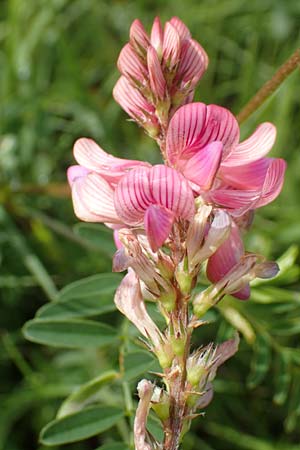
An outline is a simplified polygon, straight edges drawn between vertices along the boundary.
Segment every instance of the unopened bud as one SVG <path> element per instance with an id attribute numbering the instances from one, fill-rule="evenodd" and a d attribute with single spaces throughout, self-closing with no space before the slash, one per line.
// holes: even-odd
<path id="1" fill-rule="evenodd" d="M 194 277 L 189 273 L 188 269 L 187 258 L 184 258 L 177 266 L 175 274 L 176 280 L 183 295 L 189 295 L 191 291 Z"/>

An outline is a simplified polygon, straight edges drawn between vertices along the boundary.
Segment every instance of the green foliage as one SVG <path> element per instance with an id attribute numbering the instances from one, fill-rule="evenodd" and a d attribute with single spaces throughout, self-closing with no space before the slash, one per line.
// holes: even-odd
<path id="1" fill-rule="evenodd" d="M 38 449 L 45 450 L 49 444 L 60 450 L 69 441 L 68 450 L 127 450 L 133 448 L 131 431 L 135 404 L 136 381 L 144 373 L 151 378 L 157 367 L 139 339 L 135 330 L 114 311 L 113 294 L 121 278 L 111 272 L 111 256 L 114 251 L 112 232 L 99 225 L 77 224 L 65 182 L 65 168 L 73 162 L 71 149 L 75 138 L 89 135 L 108 151 L 123 157 L 146 159 L 151 162 L 160 161 L 155 145 L 134 125 L 127 122 L 126 116 L 112 99 L 111 92 L 118 75 L 115 65 L 119 51 L 127 39 L 130 24 L 137 16 L 149 27 L 156 13 L 165 19 L 175 14 L 181 17 L 208 52 L 210 59 L 209 70 L 200 84 L 196 98 L 229 107 L 236 113 L 299 44 L 300 1 L 260 0 L 185 0 L 126 1 L 86 0 L 4 0 L 0 12 L 0 201 L 0 258 L 1 334 L 3 349 L 0 354 L 1 384 L 0 447 L 8 450 Z M 232 327 L 238 328 L 242 336 L 241 350 L 220 372 L 215 384 L 215 397 L 204 418 L 199 418 L 183 443 L 184 450 L 296 449 L 300 438 L 300 372 L 299 327 L 300 307 L 299 278 L 300 209 L 299 204 L 300 166 L 299 121 L 300 86 L 298 71 L 289 78 L 277 93 L 242 126 L 242 135 L 247 136 L 262 120 L 274 122 L 278 130 L 278 139 L 272 154 L 288 159 L 288 172 L 283 192 L 276 202 L 257 213 L 253 228 L 247 237 L 247 249 L 280 261 L 281 272 L 273 281 L 253 283 L 251 302 L 245 303 L 229 298 L 208 317 L 210 325 L 197 331 L 198 343 L 207 343 L 217 335 L 220 342 L 232 333 Z M 25 321 L 25 335 L 33 342 L 25 341 L 20 331 Z M 159 432 L 158 425 L 151 420 L 152 433 Z M 37 437 L 43 428 L 40 445 Z"/>

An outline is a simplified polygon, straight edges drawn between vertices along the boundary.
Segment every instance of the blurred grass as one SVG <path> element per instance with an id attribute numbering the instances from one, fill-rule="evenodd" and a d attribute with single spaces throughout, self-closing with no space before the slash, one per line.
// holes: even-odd
<path id="1" fill-rule="evenodd" d="M 165 20 L 176 14 L 185 22 L 210 55 L 210 66 L 197 91 L 197 99 L 226 106 L 236 113 L 299 45 L 300 4 L 298 0 L 201 0 L 110 1 L 94 0 L 1 0 L 0 16 L 0 200 L 5 211 L 0 218 L 0 243 L 1 333 L 3 337 L 3 348 L 0 354 L 1 382 L 0 447 L 6 450 L 43 449 L 37 442 L 38 432 L 53 416 L 62 399 L 76 385 L 97 374 L 105 364 L 105 355 L 82 352 L 58 352 L 26 342 L 21 337 L 20 328 L 54 292 L 54 286 L 60 287 L 79 277 L 110 270 L 110 260 L 99 250 L 91 250 L 91 244 L 71 229 L 76 222 L 70 200 L 59 187 L 65 180 L 65 168 L 73 162 L 71 149 L 75 138 L 82 136 L 92 137 L 106 150 L 123 157 L 147 159 L 151 162 L 160 161 L 155 144 L 130 122 L 112 98 L 111 92 L 118 75 L 115 65 L 119 51 L 127 40 L 130 23 L 138 16 L 148 28 L 157 13 Z M 278 450 L 294 448 L 300 439 L 297 428 L 300 398 L 299 360 L 293 373 L 293 383 L 290 394 L 297 406 L 272 403 L 277 364 L 270 366 L 265 382 L 253 390 L 248 390 L 244 381 L 249 375 L 250 348 L 244 344 L 239 355 L 224 370 L 225 376 L 234 382 L 235 389 L 219 387 L 215 402 L 208 410 L 206 419 L 195 427 L 205 441 L 208 449 L 222 450 L 252 448 L 269 449 L 276 441 Z M 275 258 L 293 243 L 300 244 L 300 210 L 299 199 L 300 177 L 300 144 L 299 140 L 300 106 L 299 69 L 285 83 L 241 128 L 245 137 L 262 121 L 267 120 L 277 125 L 278 139 L 272 154 L 287 159 L 289 163 L 285 186 L 280 198 L 257 214 L 253 230 L 248 238 L 248 248 Z M 239 311 L 246 311 L 260 324 L 261 305 L 241 305 Z M 92 439 L 86 443 L 69 445 L 70 450 L 96 448 L 99 442 Z M 284 338 L 284 346 L 299 349 L 299 334 Z M 187 450 L 203 445 L 194 434 L 186 444 Z M 297 276 L 293 280 L 292 291 L 300 291 Z M 219 338 L 228 332 L 226 325 L 220 325 Z M 293 413 L 284 428 L 289 407 Z M 251 435 L 255 441 L 247 443 L 247 435 Z M 239 441 L 237 432 L 245 434 Z"/>

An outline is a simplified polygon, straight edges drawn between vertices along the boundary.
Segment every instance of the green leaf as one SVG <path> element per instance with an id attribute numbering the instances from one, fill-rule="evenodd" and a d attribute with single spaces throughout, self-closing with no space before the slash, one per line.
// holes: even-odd
<path id="1" fill-rule="evenodd" d="M 252 369 L 247 381 L 249 388 L 254 388 L 260 384 L 264 378 L 270 366 L 271 360 L 271 350 L 270 346 L 268 342 L 262 335 L 258 335 L 255 342 L 253 359 L 251 365 L 251 369 Z"/>
<path id="2" fill-rule="evenodd" d="M 57 295 L 56 300 L 59 301 L 64 301 L 71 300 L 77 298 L 85 298 L 89 296 L 93 296 L 102 295 L 106 293 L 113 293 L 120 282 L 122 278 L 119 274 L 109 273 L 103 273 L 87 277 L 76 281 L 64 287 Z"/>
<path id="3" fill-rule="evenodd" d="M 96 450 L 129 450 L 129 448 L 128 446 L 121 442 L 111 442 L 106 444 L 105 444 L 102 446 L 97 448 Z"/>
<path id="4" fill-rule="evenodd" d="M 115 253 L 116 249 L 113 238 L 113 234 L 111 230 L 104 226 L 99 224 L 78 223 L 74 227 L 74 233 L 92 243 L 94 248 L 98 250 L 106 255 L 110 257 Z"/>
<path id="5" fill-rule="evenodd" d="M 40 440 L 42 444 L 51 446 L 69 443 L 79 441 L 101 433 L 115 425 L 123 415 L 123 410 L 119 408 L 110 406 L 99 406 L 90 408 L 51 422 L 41 431 Z"/>
<path id="6" fill-rule="evenodd" d="M 35 319 L 26 323 L 23 329 L 24 336 L 30 341 L 51 346 L 58 347 L 76 348 L 85 347 L 103 347 L 114 343 L 118 340 L 116 330 L 110 326 L 98 322 L 85 320 L 45 320 Z"/>
<path id="7" fill-rule="evenodd" d="M 116 310 L 116 307 L 114 302 L 112 293 L 108 294 L 104 294 L 90 295 L 83 297 L 72 298 L 64 301 L 56 301 L 42 306 L 36 313 L 36 317 L 40 319 L 65 319 L 81 317 L 89 317 L 102 314 Z"/>
<path id="8" fill-rule="evenodd" d="M 110 383 L 116 379 L 120 375 L 114 371 L 108 371 L 95 378 L 91 380 L 87 383 L 82 385 L 79 389 L 72 393 L 62 404 L 57 414 L 57 418 L 61 418 L 65 416 L 76 412 L 80 410 L 84 407 L 89 403 L 95 399 L 95 397 L 104 386 Z"/>
<path id="9" fill-rule="evenodd" d="M 287 398 L 290 386 L 291 381 L 290 362 L 290 356 L 283 352 L 277 353 L 277 373 L 275 377 L 275 392 L 273 398 L 274 403 L 280 405 L 284 404 Z"/>
<path id="10" fill-rule="evenodd" d="M 126 354 L 124 360 L 124 380 L 129 381 L 135 379 L 142 374 L 154 368 L 156 361 L 151 354 L 145 351 L 137 351 Z"/>

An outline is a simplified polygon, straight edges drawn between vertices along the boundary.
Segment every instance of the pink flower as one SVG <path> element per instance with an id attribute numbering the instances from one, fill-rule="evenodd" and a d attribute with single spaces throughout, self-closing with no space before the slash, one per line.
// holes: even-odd
<path id="1" fill-rule="evenodd" d="M 91 140 L 83 138 L 76 142 L 74 148 L 74 156 L 82 166 L 72 166 L 68 171 L 68 176 L 72 191 L 73 202 L 75 213 L 80 220 L 95 222 L 106 222 L 115 226 L 143 227 L 146 231 L 149 243 L 153 251 L 157 250 L 164 242 L 168 238 L 175 220 L 180 219 L 191 220 L 194 213 L 194 196 L 187 180 L 175 169 L 162 165 L 151 166 L 143 162 L 116 158 L 106 153 Z"/>
<path id="2" fill-rule="evenodd" d="M 142 24 L 138 19 L 133 22 L 130 31 L 130 41 L 123 47 L 117 63 L 121 76 L 114 89 L 113 94 L 115 99 L 128 114 L 149 132 L 154 138 L 159 131 L 157 123 L 167 119 L 170 108 L 174 110 L 179 106 L 187 101 L 191 101 L 196 86 L 208 66 L 208 57 L 199 43 L 192 39 L 189 30 L 180 19 L 174 17 L 166 23 L 163 30 L 160 20 L 156 17 L 153 24 L 150 37 L 148 36 Z"/>

